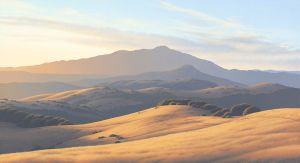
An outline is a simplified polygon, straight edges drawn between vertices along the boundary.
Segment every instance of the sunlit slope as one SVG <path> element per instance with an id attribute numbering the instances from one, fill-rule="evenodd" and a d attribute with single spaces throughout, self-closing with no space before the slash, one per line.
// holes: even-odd
<path id="1" fill-rule="evenodd" d="M 162 107 L 154 108 L 124 116 L 110 119 L 108 120 L 82 125 L 35 128 L 29 129 L 19 128 L 5 124 L 0 125 L 1 132 L 0 137 L 0 153 L 16 152 L 43 149 L 67 147 L 91 145 L 96 145 L 116 143 L 117 141 L 123 142 L 160 136 L 203 128 L 223 123 L 232 120 L 230 119 L 226 119 L 200 116 L 204 112 L 195 108 L 191 108 L 186 106 L 164 106 Z"/>
<path id="2" fill-rule="evenodd" d="M 43 161 L 47 162 L 97 162 L 101 161 L 110 162 L 116 162 L 120 161 L 129 162 L 155 162 L 159 161 L 170 162 L 230 162 L 256 161 L 295 162 L 300 159 L 300 109 L 286 109 L 272 110 L 261 112 L 238 118 L 228 119 L 218 119 L 210 117 L 194 117 L 188 109 L 169 107 L 163 107 L 158 110 L 152 109 L 139 114 L 134 114 L 97 123 L 81 126 L 87 128 L 92 128 L 96 126 L 103 130 L 103 134 L 110 131 L 123 135 L 130 138 L 140 135 L 144 135 L 144 139 L 116 144 L 51 150 L 4 155 L 0 156 L 0 160 L 6 160 L 3 162 L 39 162 Z M 152 133 L 157 132 L 156 137 L 150 136 L 147 139 L 146 133 Z M 92 137 L 86 137 L 81 140 L 92 140 Z M 110 128 L 107 124 L 113 124 Z M 162 130 L 166 127 L 168 127 L 166 131 Z M 114 125 L 119 126 L 114 128 Z M 149 119 L 145 121 L 142 119 Z M 159 133 L 166 132 L 163 134 Z"/>

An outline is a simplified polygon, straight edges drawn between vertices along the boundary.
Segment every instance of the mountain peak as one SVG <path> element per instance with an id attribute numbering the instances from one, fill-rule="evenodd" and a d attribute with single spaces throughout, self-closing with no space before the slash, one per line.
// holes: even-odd
<path id="1" fill-rule="evenodd" d="M 154 50 L 171 50 L 169 47 L 165 46 L 158 46 L 153 49 Z"/>

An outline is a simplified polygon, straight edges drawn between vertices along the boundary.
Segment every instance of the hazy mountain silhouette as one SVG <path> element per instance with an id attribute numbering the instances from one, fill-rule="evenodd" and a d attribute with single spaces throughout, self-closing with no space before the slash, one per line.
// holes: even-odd
<path id="1" fill-rule="evenodd" d="M 115 76 L 126 75 L 131 75 L 149 72 L 162 71 L 166 71 L 187 65 L 191 65 L 200 71 L 207 74 L 246 84 L 254 84 L 262 82 L 268 82 L 277 83 L 294 87 L 300 87 L 300 75 L 296 73 L 281 72 L 277 73 L 262 71 L 260 71 L 227 70 L 209 61 L 200 59 L 191 55 L 180 52 L 169 48 L 165 46 L 161 46 L 153 49 L 145 49 L 130 51 L 121 50 L 107 55 L 102 55 L 90 58 L 84 59 L 65 61 L 61 61 L 32 66 L 13 68 L 1 68 L 0 70 L 21 71 L 36 73 L 68 74 L 82 74 L 111 75 Z"/>
<path id="2" fill-rule="evenodd" d="M 67 74 L 89 74 L 112 75 L 126 75 L 157 71 L 163 71 L 170 70 L 186 65 L 196 65 L 197 69 L 210 73 L 217 71 L 224 71 L 224 69 L 209 61 L 203 60 L 190 55 L 173 50 L 165 46 L 161 46 L 153 49 L 145 49 L 130 51 L 121 50 L 107 55 L 102 55 L 90 58 L 84 59 L 65 61 L 60 61 L 42 64 L 40 65 L 23 67 L 13 68 L 1 68 L 4 70 L 18 70 L 35 73 Z"/>

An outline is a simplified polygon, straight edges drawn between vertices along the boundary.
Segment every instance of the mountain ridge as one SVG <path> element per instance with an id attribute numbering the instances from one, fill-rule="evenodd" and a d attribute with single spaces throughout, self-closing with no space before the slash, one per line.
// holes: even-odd
<path id="1" fill-rule="evenodd" d="M 221 67 L 210 61 L 198 58 L 189 54 L 180 52 L 165 46 L 161 46 L 153 49 L 144 49 L 129 51 L 123 50 L 112 53 L 111 54 L 101 55 L 89 58 L 75 60 L 54 62 L 33 66 L 11 68 L 11 70 L 18 71 L 24 71 L 34 73 L 71 74 L 75 75 L 75 74 L 116 76 L 133 75 L 149 72 L 168 71 L 186 65 L 192 65 L 201 72 L 214 76 L 232 81 L 249 85 L 264 82 L 270 82 L 300 88 L 300 75 L 296 73 L 282 72 L 276 72 L 278 73 L 264 71 L 252 70 L 229 70 Z M 5 69 L 0 69 L 0 71 Z"/>

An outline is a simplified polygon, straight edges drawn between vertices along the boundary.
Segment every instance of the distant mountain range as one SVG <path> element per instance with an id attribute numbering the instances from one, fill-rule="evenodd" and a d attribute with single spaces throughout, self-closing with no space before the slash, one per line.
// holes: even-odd
<path id="1" fill-rule="evenodd" d="M 105 78 L 97 81 L 98 83 L 103 82 L 111 82 L 129 80 L 136 80 L 134 81 L 143 80 L 155 80 L 174 81 L 187 80 L 192 79 L 196 79 L 204 81 L 206 81 L 219 85 L 233 85 L 240 86 L 244 84 L 242 84 L 225 79 L 206 74 L 201 72 L 194 67 L 190 65 L 186 65 L 179 68 L 172 70 L 156 72 L 149 72 L 136 75 L 123 76 L 110 78 Z"/>
<path id="2" fill-rule="evenodd" d="M 240 70 L 227 70 L 209 61 L 198 58 L 169 48 L 165 46 L 161 46 L 153 49 L 145 49 L 130 51 L 118 51 L 111 54 L 98 56 L 91 58 L 67 61 L 61 61 L 32 66 L 12 68 L 0 68 L 0 71 L 21 71 L 33 73 L 52 74 L 75 74 L 77 75 L 86 74 L 94 76 L 106 75 L 111 76 L 116 76 L 133 75 L 150 72 L 168 71 L 187 65 L 191 65 L 201 72 L 213 76 L 244 84 L 254 84 L 264 82 L 278 83 L 279 84 L 300 88 L 300 75 L 296 73 L 284 72 L 271 72 L 252 70 L 248 71 Z"/>

